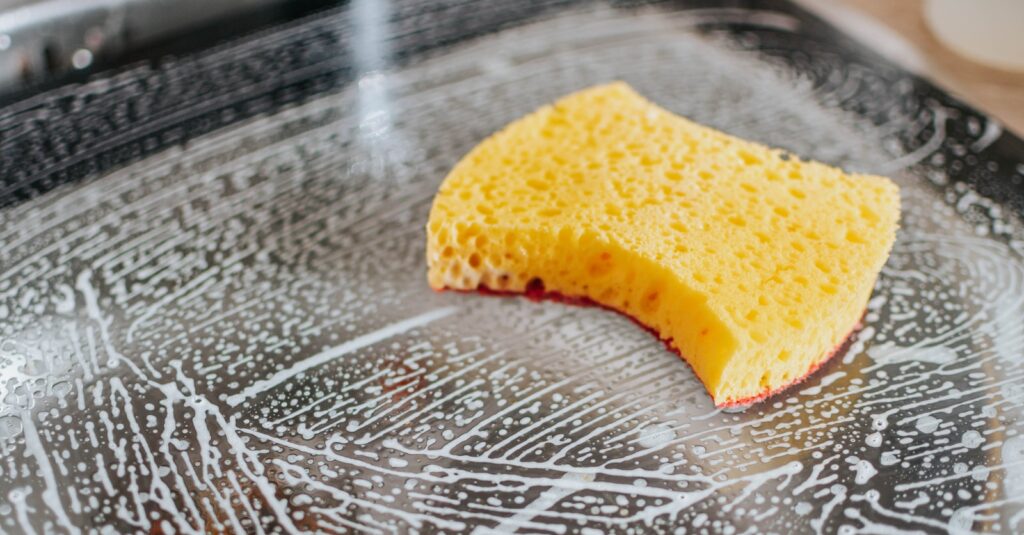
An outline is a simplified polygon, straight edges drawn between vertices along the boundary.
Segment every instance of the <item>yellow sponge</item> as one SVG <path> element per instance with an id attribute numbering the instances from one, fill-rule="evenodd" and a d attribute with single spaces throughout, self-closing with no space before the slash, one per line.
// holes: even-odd
<path id="1" fill-rule="evenodd" d="M 434 289 L 487 290 L 582 299 L 620 311 L 652 329 L 689 363 L 719 407 L 753 402 L 798 381 L 818 367 L 858 324 L 875 281 L 893 243 L 899 216 L 898 188 L 885 177 L 848 174 L 820 163 L 800 161 L 783 153 L 688 121 L 648 102 L 624 83 L 611 83 L 572 94 L 517 121 L 481 143 L 459 162 L 442 184 L 433 204 L 427 229 L 428 282 Z"/>

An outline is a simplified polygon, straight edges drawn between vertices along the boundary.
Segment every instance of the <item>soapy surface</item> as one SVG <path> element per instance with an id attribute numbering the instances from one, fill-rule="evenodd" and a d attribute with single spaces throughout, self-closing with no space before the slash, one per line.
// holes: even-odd
<path id="1" fill-rule="evenodd" d="M 711 532 L 1020 531 L 1024 528 L 1024 362 L 1024 224 L 1005 206 L 953 179 L 965 173 L 1010 184 L 1024 177 L 1022 163 L 995 158 L 1000 126 L 922 89 L 904 74 L 826 53 L 832 45 L 789 14 L 735 9 L 671 13 L 655 10 L 575 12 L 469 42 L 411 66 L 372 74 L 341 91 L 191 142 L 117 171 L 0 211 L 0 527 L 6 532 L 259 532 L 339 532 L 473 531 L 571 533 L 670 531 L 680 525 Z M 625 318 L 597 309 L 433 292 L 424 283 L 424 224 L 442 176 L 483 137 L 540 106 L 581 87 L 619 77 L 671 111 L 724 131 L 856 171 L 892 176 L 902 188 L 903 227 L 857 334 L 820 372 L 783 395 L 742 412 L 717 410 L 696 378 L 656 340 Z M 133 103 L 130 83 L 92 87 L 90 111 L 107 99 Z M 313 23 L 332 36 L 346 33 L 350 12 L 326 12 Z"/>

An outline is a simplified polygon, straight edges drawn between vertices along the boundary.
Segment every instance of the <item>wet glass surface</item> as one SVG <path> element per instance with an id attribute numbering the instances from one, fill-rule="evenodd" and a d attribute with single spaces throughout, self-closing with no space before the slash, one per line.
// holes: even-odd
<path id="1" fill-rule="evenodd" d="M 681 528 L 714 532 L 971 531 L 1015 532 L 1024 529 L 1024 227 L 1019 219 L 1024 145 L 994 122 L 868 53 L 786 3 L 637 5 L 546 3 L 537 9 L 355 2 L 206 55 L 59 92 L 3 110 L 0 163 L 7 171 L 0 225 L 0 526 L 7 531 L 362 531 L 635 532 Z M 659 104 L 715 128 L 854 170 L 889 174 L 902 185 L 903 226 L 860 331 L 838 357 L 798 387 L 743 411 L 717 411 L 690 370 L 650 335 L 613 312 L 517 299 L 434 293 L 426 286 L 423 229 L 433 194 L 447 170 L 478 141 L 508 122 L 572 90 L 617 78 Z"/>

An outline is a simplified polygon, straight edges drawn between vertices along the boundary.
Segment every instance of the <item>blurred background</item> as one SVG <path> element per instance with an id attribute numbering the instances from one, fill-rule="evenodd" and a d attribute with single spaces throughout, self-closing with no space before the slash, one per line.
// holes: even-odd
<path id="1" fill-rule="evenodd" d="M 1018 134 L 1024 133 L 1024 31 L 1024 0 L 802 0 L 798 2 L 911 71 L 931 79 L 952 93 L 1001 120 Z"/>
<path id="2" fill-rule="evenodd" d="M 49 86 L 82 78 L 84 74 L 150 58 L 162 57 L 209 47 L 221 42 L 331 6 L 346 3 L 335 0 L 0 0 L 0 96 L 17 96 Z"/>
<path id="3" fill-rule="evenodd" d="M 9 102 L 47 87 L 85 79 L 89 73 L 153 58 L 160 58 L 203 48 L 332 6 L 347 3 L 339 0 L 0 0 L 0 102 Z M 797 0 L 803 7 L 823 17 L 907 69 L 924 76 L 1004 122 L 1009 129 L 1024 133 L 1024 31 L 1024 0 Z M 745 2 L 732 0 L 716 4 L 743 6 Z"/>

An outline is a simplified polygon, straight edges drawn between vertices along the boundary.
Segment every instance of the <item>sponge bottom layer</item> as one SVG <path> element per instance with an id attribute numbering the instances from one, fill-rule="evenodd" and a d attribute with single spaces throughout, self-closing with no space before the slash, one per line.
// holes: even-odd
<path id="1" fill-rule="evenodd" d="M 495 297 L 524 297 L 534 302 L 551 301 L 575 306 L 600 308 L 614 312 L 627 318 L 660 340 L 668 350 L 678 356 L 680 360 L 692 368 L 686 357 L 671 343 L 671 339 L 662 338 L 657 331 L 634 317 L 620 310 L 600 304 L 585 296 L 571 296 L 555 291 L 548 291 L 538 279 L 533 279 L 523 292 L 491 289 L 483 285 L 478 286 L 475 290 L 457 289 L 445 287 L 436 291 L 451 291 L 459 293 L 472 293 Z M 717 404 L 716 408 L 744 408 L 764 400 L 789 389 L 807 379 L 826 364 L 846 346 L 862 325 L 859 320 L 838 345 L 813 362 L 805 373 L 786 383 L 773 389 L 769 388 L 764 391 L 749 397 Z"/>

